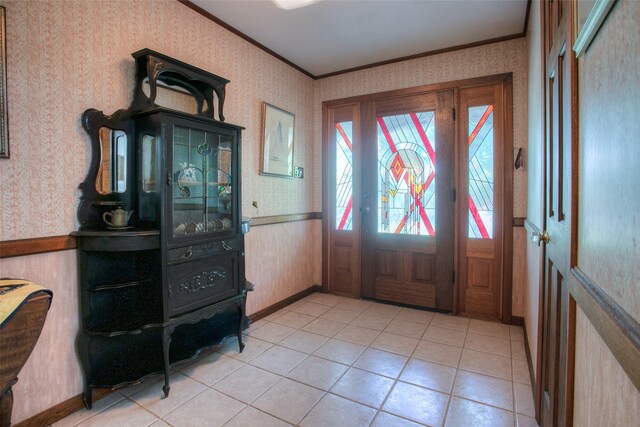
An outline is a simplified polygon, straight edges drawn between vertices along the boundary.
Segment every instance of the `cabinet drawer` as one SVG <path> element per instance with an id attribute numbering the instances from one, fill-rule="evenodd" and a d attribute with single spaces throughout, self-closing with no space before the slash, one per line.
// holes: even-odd
<path id="1" fill-rule="evenodd" d="M 167 266 L 167 284 L 168 308 L 170 317 L 192 311 L 238 294 L 238 252 L 232 251 L 225 253 L 175 265 Z"/>
<path id="2" fill-rule="evenodd" d="M 167 253 L 167 262 L 170 264 L 175 264 L 183 262 L 190 262 L 198 258 L 209 257 L 215 255 L 232 251 L 238 251 L 241 245 L 240 240 L 241 239 L 234 238 L 230 239 L 220 240 L 204 243 L 196 244 L 188 246 L 169 249 Z"/>

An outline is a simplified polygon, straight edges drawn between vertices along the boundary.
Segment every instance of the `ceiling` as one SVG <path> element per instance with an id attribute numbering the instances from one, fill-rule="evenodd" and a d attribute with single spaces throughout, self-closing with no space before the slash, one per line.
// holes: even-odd
<path id="1" fill-rule="evenodd" d="M 291 10 L 280 9 L 271 0 L 190 0 L 191 4 L 216 18 L 314 77 L 319 77 L 377 63 L 485 41 L 522 35 L 527 15 L 527 0 L 323 0 L 304 7 Z"/>

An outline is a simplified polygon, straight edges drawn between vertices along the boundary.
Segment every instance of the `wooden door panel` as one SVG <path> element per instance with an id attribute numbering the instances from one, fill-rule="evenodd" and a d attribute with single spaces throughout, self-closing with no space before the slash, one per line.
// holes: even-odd
<path id="1" fill-rule="evenodd" d="M 559 329 L 561 318 L 561 307 L 559 295 L 561 288 L 558 283 L 562 283 L 562 276 L 555 266 L 552 260 L 548 258 L 547 267 L 547 277 L 544 292 L 545 297 L 544 330 L 547 337 L 546 344 L 544 352 L 542 380 L 543 384 L 543 425 L 549 426 L 554 425 L 554 420 L 556 420 L 558 411 L 557 399 L 559 378 L 558 373 L 559 365 L 560 339 Z"/>
<path id="2" fill-rule="evenodd" d="M 375 276 L 376 280 L 399 280 L 398 274 L 399 270 L 398 265 L 398 251 L 386 250 L 376 250 L 376 274 Z"/>
<path id="3" fill-rule="evenodd" d="M 376 284 L 372 298 L 404 304 L 416 306 L 431 307 L 436 307 L 436 286 L 429 284 L 421 284 L 417 285 L 413 283 L 390 282 L 379 280 Z"/>
<path id="4" fill-rule="evenodd" d="M 493 291 L 492 286 L 494 282 L 493 273 L 493 268 L 494 264 L 493 259 L 473 258 L 468 258 L 468 268 L 469 274 L 468 291 L 474 291 L 489 292 Z"/>
<path id="5" fill-rule="evenodd" d="M 412 283 L 420 283 L 435 284 L 436 262 L 435 254 L 417 253 L 412 253 Z"/>
<path id="6" fill-rule="evenodd" d="M 414 252 L 410 250 L 378 250 L 375 281 L 372 298 L 410 305 L 434 307 L 436 303 L 435 268 L 435 253 Z"/>
<path id="7" fill-rule="evenodd" d="M 358 261 L 354 252 L 352 245 L 336 243 L 333 247 L 332 260 L 333 258 L 333 267 L 331 284 L 332 284 L 331 290 L 335 293 L 350 295 L 352 294 L 352 287 L 355 280 L 355 274 L 357 270 Z"/>

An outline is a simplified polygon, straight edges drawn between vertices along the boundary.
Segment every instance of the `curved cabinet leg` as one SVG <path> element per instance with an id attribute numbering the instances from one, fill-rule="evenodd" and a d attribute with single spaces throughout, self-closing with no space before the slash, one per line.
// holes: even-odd
<path id="1" fill-rule="evenodd" d="M 163 390 L 165 397 L 168 397 L 170 389 L 169 378 L 169 354 L 171 339 L 172 330 L 168 328 L 164 328 L 163 333 L 162 345 L 163 349 L 164 372 L 165 378 L 165 383 L 163 387 Z"/>
<path id="2" fill-rule="evenodd" d="M 83 394 L 83 399 L 85 407 L 89 410 L 92 409 L 92 388 L 87 384 L 86 383 Z"/>
<path id="3" fill-rule="evenodd" d="M 238 305 L 239 316 L 238 325 L 238 334 L 237 332 L 238 337 L 239 351 L 241 354 L 243 350 L 245 346 L 245 345 L 242 341 L 242 335 L 244 323 L 245 315 L 245 308 L 244 299 L 242 299 L 242 300 Z"/>

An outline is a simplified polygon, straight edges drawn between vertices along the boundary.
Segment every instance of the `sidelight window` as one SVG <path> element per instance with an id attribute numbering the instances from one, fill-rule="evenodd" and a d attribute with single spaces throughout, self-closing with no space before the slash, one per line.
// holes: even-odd
<path id="1" fill-rule="evenodd" d="M 468 237 L 472 238 L 489 239 L 493 238 L 494 186 L 494 146 L 493 123 L 493 105 L 474 106 L 468 109 L 469 128 L 468 147 L 468 168 L 469 196 L 468 200 L 469 208 L 469 218 Z"/>

